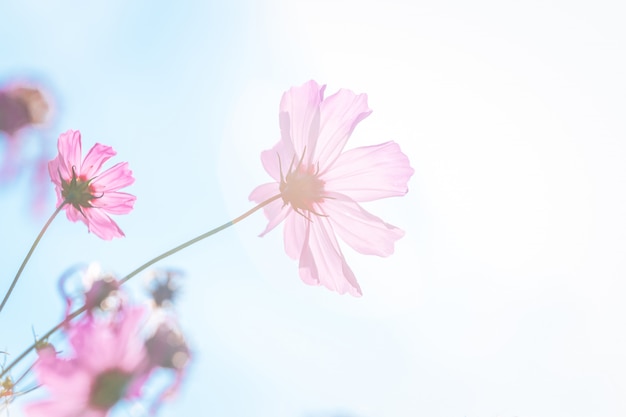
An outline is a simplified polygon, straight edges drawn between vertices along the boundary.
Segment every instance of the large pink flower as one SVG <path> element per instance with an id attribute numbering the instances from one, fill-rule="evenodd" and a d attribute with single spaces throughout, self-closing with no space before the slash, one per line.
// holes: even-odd
<path id="1" fill-rule="evenodd" d="M 39 353 L 39 358 L 35 364 L 34 369 L 38 382 L 49 391 L 52 397 L 25 406 L 25 414 L 30 417 L 105 417 L 120 400 L 127 398 L 137 398 L 151 368 L 141 335 L 142 318 L 146 316 L 144 309 L 136 307 L 126 309 L 117 313 L 113 320 L 102 320 L 90 315 L 84 316 L 78 323 L 72 323 L 69 332 L 69 340 L 73 353 L 68 359 L 59 357 L 51 346 L 43 348 Z"/>
<path id="2" fill-rule="evenodd" d="M 249 199 L 259 203 L 280 194 L 281 198 L 267 205 L 264 210 L 269 222 L 261 237 L 285 220 L 284 239 L 286 253 L 294 259 L 299 259 L 299 272 L 302 280 L 309 285 L 322 285 L 342 294 L 347 292 L 356 297 L 362 294 L 355 277 L 345 260 L 335 234 L 359 253 L 386 256 L 393 253 L 395 241 L 403 236 L 404 232 L 364 210 L 358 203 L 406 194 L 408 181 L 414 171 L 396 143 L 391 142 L 344 151 L 344 147 L 356 125 L 371 113 L 367 103 L 367 96 L 343 89 L 328 98 L 323 97 L 325 87 L 311 81 L 299 87 L 293 87 L 283 95 L 280 105 L 279 121 L 282 139 L 271 149 L 262 153 L 261 157 L 264 168 L 275 181 L 258 186 L 250 195 Z"/>
<path id="3" fill-rule="evenodd" d="M 103 164 L 117 153 L 111 147 L 96 143 L 81 162 L 82 149 L 80 132 L 70 130 L 60 135 L 58 142 L 58 156 L 48 163 L 48 167 L 52 182 L 56 185 L 56 191 L 58 199 L 57 207 L 64 203 L 68 219 L 74 222 L 79 220 L 86 224 L 89 231 L 106 240 L 125 235 L 118 226 L 107 214 L 126 214 L 132 210 L 136 197 L 132 195 L 117 191 L 135 182 L 127 162 L 119 163 L 99 174 Z"/>

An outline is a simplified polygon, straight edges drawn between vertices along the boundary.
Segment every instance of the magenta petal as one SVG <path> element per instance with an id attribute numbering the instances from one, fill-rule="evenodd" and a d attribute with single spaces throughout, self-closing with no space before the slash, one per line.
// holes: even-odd
<path id="1" fill-rule="evenodd" d="M 408 192 L 407 184 L 414 171 L 410 166 L 408 158 L 402 153 L 398 144 L 394 142 L 387 142 L 379 145 L 361 147 L 344 152 L 338 157 L 333 165 L 323 176 L 327 190 L 344 194 L 356 201 L 369 201 L 392 196 L 401 196 Z"/>
<path id="2" fill-rule="evenodd" d="M 318 282 L 327 288 L 342 294 L 348 293 L 354 296 L 361 296 L 362 292 L 352 271 L 347 264 L 335 237 L 327 217 L 318 217 L 313 218 L 309 227 L 308 244 L 304 245 L 299 264 L 300 276 L 304 282 L 309 284 Z"/>
<path id="3" fill-rule="evenodd" d="M 339 237 L 355 250 L 363 254 L 380 256 L 385 257 L 391 255 L 394 251 L 394 243 L 405 234 L 402 230 L 383 221 L 379 218 L 367 212 L 357 203 L 337 194 L 333 194 L 330 199 L 323 203 L 324 213 L 328 215 L 335 231 Z"/>
<path id="4" fill-rule="evenodd" d="M 100 197 L 92 201 L 93 208 L 98 208 L 112 214 L 128 214 L 133 208 L 136 197 L 128 193 L 116 192 L 109 192 L 104 194 Z"/>
<path id="5" fill-rule="evenodd" d="M 48 169 L 50 176 L 52 182 L 60 188 L 62 184 L 61 164 L 58 156 L 52 160 L 48 164 Z"/>
<path id="6" fill-rule="evenodd" d="M 69 220 L 73 222 L 81 221 L 87 225 L 87 220 L 84 215 L 72 206 L 66 206 L 66 215 L 68 219 Z"/>
<path id="7" fill-rule="evenodd" d="M 60 166 L 59 162 L 58 157 L 48 162 L 48 169 L 52 183 L 55 184 L 55 190 L 57 197 L 57 207 L 63 202 L 63 198 L 61 192 L 62 183 L 60 173 Z"/>
<path id="8" fill-rule="evenodd" d="M 322 102 L 325 86 L 318 85 L 315 81 L 312 80 L 298 87 L 293 87 L 288 91 L 284 93 L 280 105 L 279 120 L 282 140 L 288 142 L 292 142 L 296 154 L 300 156 L 307 150 L 308 156 L 305 160 L 310 161 L 315 145 L 319 131 L 320 117 L 320 103 Z"/>
<path id="9" fill-rule="evenodd" d="M 341 89 L 336 93 L 325 99 L 320 106 L 321 115 L 319 136 L 315 150 L 315 155 L 314 160 L 319 163 L 321 171 L 324 172 L 327 167 L 331 166 L 342 151 L 345 145 L 357 124 L 372 112 L 368 107 L 366 94 L 361 94 L 357 95 L 349 90 Z"/>
<path id="10" fill-rule="evenodd" d="M 101 238 L 105 240 L 110 240 L 115 237 L 122 237 L 125 235 L 114 221 L 100 210 L 98 209 L 84 209 L 84 213 L 86 218 L 89 231 Z"/>
<path id="11" fill-rule="evenodd" d="M 81 164 L 81 155 L 82 151 L 81 140 L 81 136 L 79 131 L 68 130 L 68 131 L 60 135 L 58 142 L 59 160 L 61 163 L 61 171 L 64 176 L 71 175 L 73 167 L 78 172 L 80 172 Z"/>
<path id="12" fill-rule="evenodd" d="M 121 162 L 106 170 L 93 179 L 92 185 L 97 192 L 114 191 L 119 190 L 119 189 L 130 185 L 134 183 L 134 179 L 132 176 L 132 172 L 128 167 L 128 162 Z"/>
<path id="13" fill-rule="evenodd" d="M 96 143 L 89 151 L 83 161 L 81 171 L 80 173 L 88 179 L 93 178 L 107 160 L 116 155 L 116 153 L 112 147 Z"/>

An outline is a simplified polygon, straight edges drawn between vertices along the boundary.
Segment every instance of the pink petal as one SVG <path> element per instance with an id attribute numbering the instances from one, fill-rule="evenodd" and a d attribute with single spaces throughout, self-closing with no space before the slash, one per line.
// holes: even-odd
<path id="1" fill-rule="evenodd" d="M 69 339 L 76 356 L 75 360 L 76 366 L 94 376 L 110 366 L 115 359 L 114 355 L 111 351 L 111 333 L 108 328 L 98 324 L 94 318 L 87 316 L 83 320 L 73 324 L 69 332 Z"/>
<path id="2" fill-rule="evenodd" d="M 261 161 L 266 171 L 274 180 L 279 181 L 281 180 L 281 168 L 283 176 L 287 174 L 291 163 L 295 156 L 294 148 L 292 143 L 281 140 L 270 150 L 264 151 L 261 154 Z"/>
<path id="3" fill-rule="evenodd" d="M 49 392 L 54 396 L 61 400 L 66 399 L 71 402 L 79 401 L 88 396 L 91 379 L 89 374 L 78 368 L 73 360 L 66 360 L 58 357 L 51 347 L 49 352 L 43 351 L 39 353 L 39 357 L 34 366 L 34 370 L 39 383 L 46 386 Z"/>
<path id="4" fill-rule="evenodd" d="M 253 201 L 256 203 L 260 203 L 280 193 L 279 184 L 275 182 L 270 183 L 266 183 L 256 187 L 250 194 L 248 197 L 249 201 Z"/>
<path id="5" fill-rule="evenodd" d="M 287 254 L 293 259 L 298 259 L 306 242 L 308 239 L 308 228 L 310 221 L 303 216 L 295 212 L 292 215 L 287 217 L 285 222 L 284 231 L 284 247 Z"/>
<path id="6" fill-rule="evenodd" d="M 308 244 L 304 245 L 300 260 L 299 270 L 301 279 L 308 284 L 322 284 L 327 288 L 341 294 L 348 293 L 354 296 L 361 296 L 362 292 L 353 273 L 347 264 L 335 237 L 328 218 L 320 216 L 315 216 L 307 227 L 308 233 Z"/>
<path id="7" fill-rule="evenodd" d="M 85 176 L 88 179 L 93 178 L 105 162 L 116 154 L 112 147 L 96 143 L 89 151 L 83 161 L 80 174 Z"/>
<path id="8" fill-rule="evenodd" d="M 59 186 L 61 185 L 61 181 L 60 166 L 59 158 L 58 156 L 48 162 L 48 169 L 51 180 L 54 184 Z"/>
<path id="9" fill-rule="evenodd" d="M 265 229 L 258 237 L 262 237 L 273 229 L 290 215 L 292 214 L 293 210 L 290 205 L 285 205 L 279 200 L 278 200 L 269 204 L 264 208 L 264 212 L 269 221 Z"/>
<path id="10" fill-rule="evenodd" d="M 344 194 L 356 201 L 369 201 L 392 196 L 401 196 L 408 192 L 407 183 L 414 171 L 410 166 L 408 158 L 402 153 L 398 144 L 394 142 L 387 142 L 379 145 L 361 147 L 344 152 L 336 160 L 332 167 L 322 175 L 326 190 Z"/>
<path id="11" fill-rule="evenodd" d="M 119 311 L 114 322 L 86 318 L 72 327 L 70 334 L 70 342 L 76 354 L 77 366 L 88 371 L 95 376 L 106 370 L 116 368 L 129 373 L 134 373 L 146 357 L 143 340 L 140 336 L 140 326 L 143 322 L 144 312 L 143 307 L 129 307 Z"/>
<path id="12" fill-rule="evenodd" d="M 315 261 L 308 245 L 310 234 L 311 223 L 307 222 L 304 226 L 304 233 L 302 236 L 301 252 L 298 254 L 299 258 L 299 275 L 302 281 L 309 285 L 320 285 L 319 275 Z"/>
<path id="13" fill-rule="evenodd" d="M 337 235 L 355 250 L 363 254 L 380 256 L 385 257 L 391 255 L 394 251 L 394 243 L 404 235 L 403 230 L 384 222 L 379 218 L 366 211 L 355 202 L 339 194 L 333 193 L 330 199 L 326 200 L 322 205 L 324 212 L 328 216 Z"/>
<path id="14" fill-rule="evenodd" d="M 74 401 L 73 402 L 69 397 L 67 401 L 49 400 L 40 401 L 35 403 L 27 404 L 24 408 L 24 412 L 27 417 L 67 417 L 82 416 L 84 405 Z"/>
<path id="15" fill-rule="evenodd" d="M 342 89 L 338 92 L 327 98 L 321 103 L 320 108 L 321 115 L 319 137 L 316 144 L 314 161 L 319 163 L 320 170 L 324 172 L 326 168 L 330 167 L 341 152 L 357 124 L 372 112 L 368 107 L 366 94 L 361 94 L 357 95 L 350 90 Z"/>
<path id="16" fill-rule="evenodd" d="M 109 410 L 103 410 L 89 407 L 85 409 L 85 410 L 81 412 L 80 417 L 107 417 L 109 414 Z"/>
<path id="17" fill-rule="evenodd" d="M 136 198 L 135 196 L 127 193 L 117 192 L 108 192 L 102 194 L 102 196 L 91 201 L 92 205 L 93 206 L 112 214 L 128 214 L 133 208 Z"/>
<path id="18" fill-rule="evenodd" d="M 286 206 L 280 198 L 264 207 L 264 213 L 269 222 L 264 231 L 259 236 L 263 236 L 274 228 L 284 220 L 292 211 L 290 204 Z M 249 196 L 249 200 L 258 203 L 260 203 L 275 196 L 280 193 L 278 183 L 267 183 L 259 186 L 254 189 Z"/>
<path id="19" fill-rule="evenodd" d="M 68 130 L 67 132 L 61 134 L 58 140 L 58 147 L 60 167 L 63 178 L 67 179 L 71 178 L 73 167 L 77 173 L 80 172 L 81 166 L 81 155 L 82 151 L 81 142 L 81 135 L 79 131 Z"/>
<path id="20" fill-rule="evenodd" d="M 279 120 L 282 140 L 288 142 L 292 142 L 295 152 L 298 157 L 302 156 L 306 148 L 305 162 L 310 162 L 313 154 L 319 131 L 320 117 L 320 103 L 322 102 L 325 86 L 320 86 L 312 80 L 298 87 L 293 87 L 288 91 L 283 94 L 280 105 Z"/>
<path id="21" fill-rule="evenodd" d="M 74 389 L 73 385 L 76 385 L 77 389 L 89 383 L 89 379 L 87 374 L 78 369 L 72 361 L 60 358 L 51 350 L 51 355 L 47 357 L 41 354 L 34 366 L 34 369 L 39 383 L 48 386 L 50 391 L 55 393 L 64 394 L 71 393 Z"/>
<path id="22" fill-rule="evenodd" d="M 72 206 L 67 205 L 65 207 L 67 219 L 73 222 L 81 221 L 87 225 L 88 225 L 88 222 L 84 215 Z"/>
<path id="23" fill-rule="evenodd" d="M 115 344 L 118 351 L 117 355 L 119 359 L 113 364 L 118 366 L 123 370 L 129 372 L 134 372 L 146 356 L 143 339 L 138 336 L 145 314 L 144 308 L 138 306 L 136 307 L 130 307 L 123 310 L 123 316 L 119 318 L 121 321 L 115 335 Z"/>
<path id="24" fill-rule="evenodd" d="M 115 191 L 134 183 L 134 179 L 132 176 L 132 172 L 128 167 L 128 162 L 121 162 L 106 170 L 94 178 L 92 184 L 95 191 L 102 192 Z"/>
<path id="25" fill-rule="evenodd" d="M 51 395 L 60 399 L 66 398 L 70 401 L 78 401 L 82 398 L 86 399 L 88 397 L 91 378 L 87 372 L 76 368 L 75 371 L 69 374 L 59 373 L 47 373 L 39 372 L 37 378 L 39 383 L 46 386 Z"/>
<path id="26" fill-rule="evenodd" d="M 52 183 L 55 185 L 55 189 L 57 196 L 57 208 L 63 200 L 61 193 L 62 182 L 61 182 L 59 162 L 58 157 L 48 162 L 48 169 Z"/>
<path id="27" fill-rule="evenodd" d="M 90 208 L 83 209 L 84 214 L 85 214 L 88 230 L 104 240 L 110 240 L 115 237 L 121 237 L 125 236 L 124 234 L 117 224 L 100 209 Z"/>

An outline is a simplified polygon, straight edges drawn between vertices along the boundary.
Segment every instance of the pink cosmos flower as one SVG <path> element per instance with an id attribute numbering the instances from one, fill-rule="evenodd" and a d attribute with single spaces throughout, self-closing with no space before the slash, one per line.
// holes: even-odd
<path id="1" fill-rule="evenodd" d="M 294 259 L 299 259 L 299 273 L 302 280 L 309 285 L 322 285 L 341 294 L 348 293 L 359 297 L 362 292 L 352 271 L 345 260 L 335 235 L 358 252 L 372 255 L 387 256 L 393 253 L 395 241 L 403 236 L 404 232 L 364 210 L 358 203 L 407 194 L 407 183 L 414 171 L 396 143 L 391 142 L 344 151 L 344 147 L 356 125 L 371 113 L 367 103 L 367 96 L 343 89 L 328 98 L 323 97 L 325 87 L 310 81 L 299 87 L 293 87 L 283 95 L 280 105 L 279 120 L 282 138 L 273 148 L 261 154 L 263 167 L 275 181 L 258 186 L 248 197 L 259 204 L 279 194 L 281 198 L 267 205 L 264 210 L 269 222 L 262 236 L 284 221 L 284 243 L 287 254 Z"/>
<path id="2" fill-rule="evenodd" d="M 25 407 L 25 414 L 30 417 L 105 417 L 114 406 L 122 399 L 137 398 L 150 370 L 140 326 L 145 313 L 143 308 L 136 307 L 122 310 L 112 319 L 101 320 L 91 315 L 84 316 L 79 322 L 71 323 L 68 332 L 73 355 L 68 359 L 60 358 L 51 345 L 39 351 L 39 358 L 33 367 L 38 381 L 51 394 L 51 398 L 30 404 Z"/>
<path id="3" fill-rule="evenodd" d="M 81 162 L 81 137 L 80 132 L 70 130 L 60 135 L 58 142 L 58 156 L 47 164 L 52 182 L 56 185 L 56 191 L 58 199 L 57 207 L 65 203 L 66 217 L 74 223 L 79 220 L 86 224 L 89 231 L 106 240 L 110 240 L 115 237 L 121 237 L 125 235 L 118 226 L 107 214 L 126 214 L 132 210 L 136 197 L 132 195 L 117 191 L 135 182 L 127 162 L 119 163 L 101 173 L 99 171 L 103 164 L 117 153 L 111 147 L 96 143 Z"/>

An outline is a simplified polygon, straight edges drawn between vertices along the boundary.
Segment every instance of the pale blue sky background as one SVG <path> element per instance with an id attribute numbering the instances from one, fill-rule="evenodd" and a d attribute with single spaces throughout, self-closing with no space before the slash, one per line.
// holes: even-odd
<path id="1" fill-rule="evenodd" d="M 160 416 L 323 417 L 457 416 L 472 417 L 552 417 L 623 416 L 626 412 L 626 215 L 626 123 L 626 33 L 623 2 L 373 1 L 162 2 L 5 0 L 0 5 L 0 78 L 28 75 L 45 81 L 57 97 L 59 110 L 50 131 L 52 142 L 61 130 L 80 129 L 86 149 L 97 141 L 113 146 L 134 171 L 137 203 L 132 214 L 116 218 L 128 237 L 107 243 L 61 217 L 51 226 L 0 321 L 4 333 L 0 347 L 15 355 L 31 340 L 31 325 L 41 334 L 61 317 L 61 304 L 55 293 L 56 278 L 74 262 L 100 261 L 106 270 L 124 274 L 154 256 L 249 209 L 248 192 L 267 179 L 258 155 L 279 139 L 277 107 L 283 90 L 311 79 L 328 84 L 328 94 L 342 88 L 368 93 L 373 114 L 357 127 L 348 147 L 396 140 L 416 168 L 406 197 L 368 204 L 365 208 L 407 231 L 392 257 L 381 259 L 345 252 L 365 294 L 359 300 L 300 283 L 296 264 L 284 254 L 280 231 L 258 239 L 266 220 L 260 214 L 159 264 L 186 270 L 179 315 L 195 355 L 190 374 L 177 401 L 163 407 Z M 29 195 L 23 182 L 1 192 L 0 250 L 6 286 L 43 222 L 26 214 Z M 119 415 L 142 415 L 138 410 L 120 410 Z"/>

